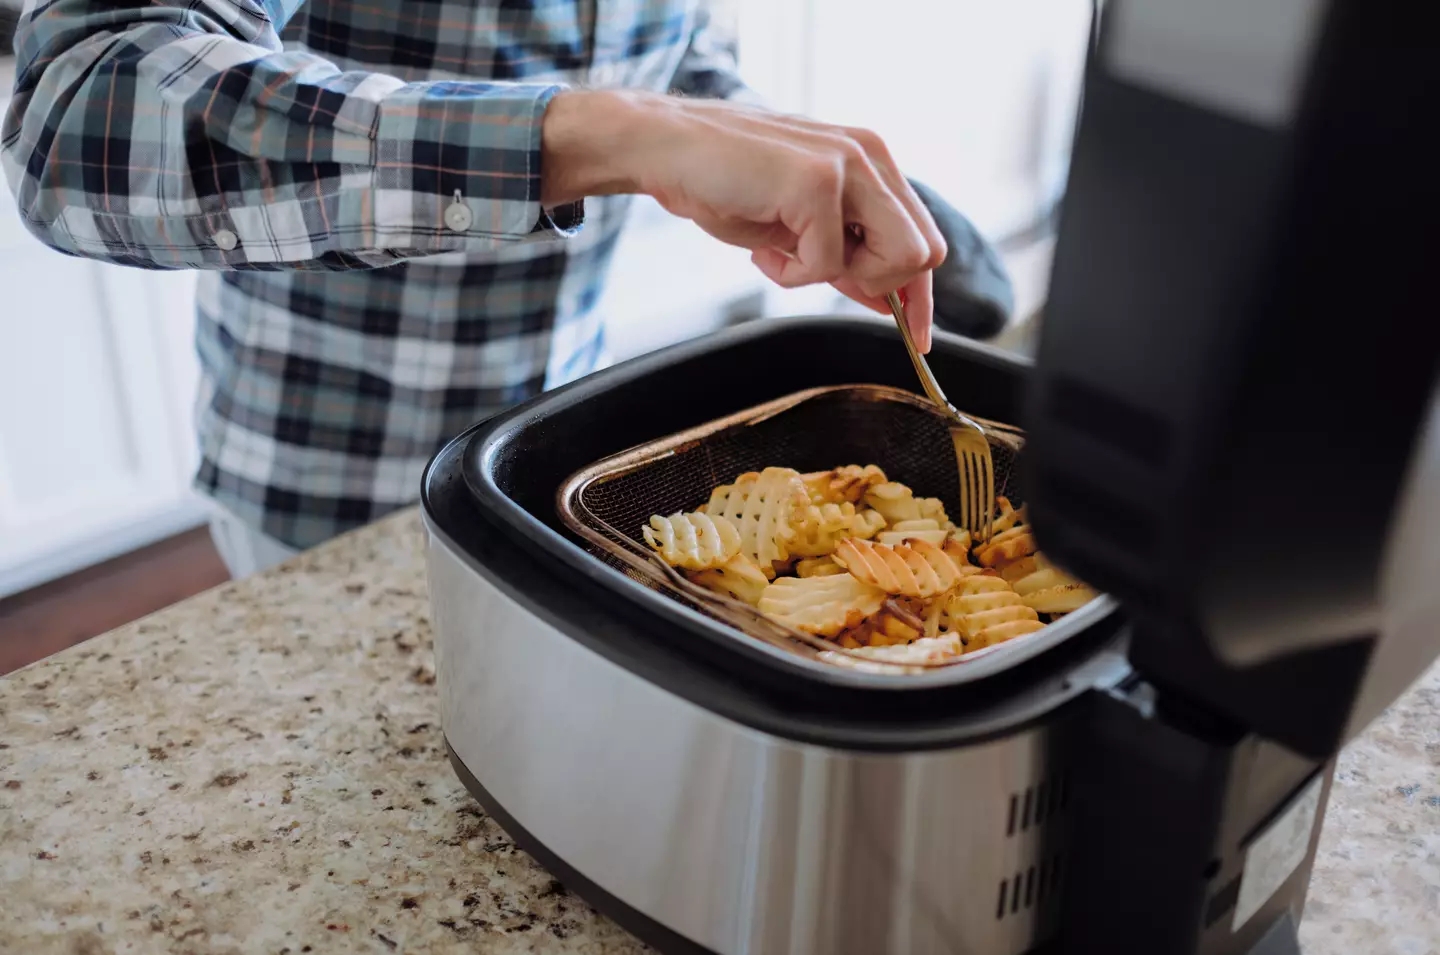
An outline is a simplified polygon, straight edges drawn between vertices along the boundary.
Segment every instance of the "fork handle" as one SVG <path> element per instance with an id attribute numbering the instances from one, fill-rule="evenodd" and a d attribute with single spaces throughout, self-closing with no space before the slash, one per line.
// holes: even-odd
<path id="1" fill-rule="evenodd" d="M 931 400 L 943 406 L 948 406 L 949 402 L 930 369 L 926 360 L 917 348 L 905 317 L 904 308 L 897 293 L 893 291 L 887 294 L 886 299 L 902 336 L 908 353 L 924 389 Z"/>

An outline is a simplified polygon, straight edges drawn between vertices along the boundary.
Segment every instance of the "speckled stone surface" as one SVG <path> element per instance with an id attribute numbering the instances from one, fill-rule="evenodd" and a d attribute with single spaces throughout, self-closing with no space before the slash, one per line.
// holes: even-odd
<path id="1" fill-rule="evenodd" d="M 649 950 L 565 890 L 512 843 L 463 790 L 444 757 L 438 722 L 418 518 L 410 511 L 300 557 L 268 574 L 215 590 L 0 679 L 0 953 L 458 952 L 630 954 Z M 1434 671 L 1345 754 L 1332 800 L 1303 933 L 1308 955 L 1440 955 L 1440 674 Z"/>

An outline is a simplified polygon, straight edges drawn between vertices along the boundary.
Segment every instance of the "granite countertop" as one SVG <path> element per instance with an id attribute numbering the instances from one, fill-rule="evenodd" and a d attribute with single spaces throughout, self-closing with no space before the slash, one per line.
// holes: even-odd
<path id="1" fill-rule="evenodd" d="M 254 578 L 227 585 L 0 679 L 0 950 L 7 953 L 214 952 L 345 952 L 640 953 L 646 948 L 570 893 L 512 843 L 467 794 L 449 768 L 440 736 L 418 516 L 410 510 Z M 1303 931 L 1307 955 L 1440 955 L 1440 674 L 1434 670 L 1344 754 L 1328 814 Z"/>

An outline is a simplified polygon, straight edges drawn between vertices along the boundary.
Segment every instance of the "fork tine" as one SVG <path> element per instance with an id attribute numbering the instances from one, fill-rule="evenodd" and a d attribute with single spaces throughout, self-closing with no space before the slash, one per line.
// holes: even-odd
<path id="1" fill-rule="evenodd" d="M 976 474 L 974 507 L 976 515 L 976 528 L 975 533 L 983 539 L 988 539 L 988 524 L 986 508 L 986 503 L 989 498 L 989 477 L 984 456 L 978 452 L 971 456 Z"/>
<path id="2" fill-rule="evenodd" d="M 967 448 L 962 456 L 964 482 L 963 495 L 966 529 L 973 534 L 978 530 L 978 522 L 983 518 L 979 504 L 980 500 L 977 494 L 977 487 L 980 476 L 973 451 Z"/>
<path id="3" fill-rule="evenodd" d="M 995 498 L 993 457 L 987 442 L 983 461 L 984 473 L 984 497 L 982 501 L 983 517 L 983 539 L 988 541 L 993 534 L 993 525 L 995 510 Z"/>
<path id="4" fill-rule="evenodd" d="M 960 434 L 951 423 L 950 430 L 950 437 L 957 467 L 958 481 L 958 500 L 959 504 L 958 525 L 962 527 L 968 527 L 969 511 L 967 480 L 967 466 L 965 450 Z"/>
<path id="5" fill-rule="evenodd" d="M 959 470 L 960 485 L 959 490 L 960 514 L 960 526 L 969 528 L 971 516 L 970 485 L 968 459 L 968 454 L 961 448 L 957 454 L 957 463 Z"/>
<path id="6" fill-rule="evenodd" d="M 977 526 L 976 522 L 980 516 L 975 492 L 978 475 L 972 451 L 968 447 L 963 449 L 960 455 L 962 517 L 963 527 L 974 535 Z"/>
<path id="7" fill-rule="evenodd" d="M 962 485 L 961 504 L 962 508 L 961 525 L 979 540 L 987 540 L 993 531 L 993 461 L 989 452 L 988 442 L 976 435 L 966 434 L 965 446 L 959 456 Z"/>
<path id="8" fill-rule="evenodd" d="M 983 518 L 980 489 L 981 474 L 976 457 L 973 450 L 967 450 L 966 456 L 967 488 L 967 508 L 969 515 L 968 528 L 972 533 L 976 533 Z"/>

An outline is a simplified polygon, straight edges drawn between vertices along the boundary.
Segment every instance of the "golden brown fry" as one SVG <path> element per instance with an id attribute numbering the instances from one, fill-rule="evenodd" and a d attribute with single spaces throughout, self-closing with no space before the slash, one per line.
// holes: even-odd
<path id="1" fill-rule="evenodd" d="M 975 648 L 974 640 L 994 628 L 1024 622 L 1033 622 L 1040 626 L 1037 612 L 1024 604 L 1023 600 L 1003 578 L 984 573 L 967 576 L 951 595 L 945 598 L 945 607 L 942 621 L 948 630 L 960 633 L 964 637 L 967 648 Z M 993 642 L 998 635 L 1011 631 L 999 630 L 982 639 Z"/>
<path id="2" fill-rule="evenodd" d="M 1042 554 L 1037 553 L 1005 563 L 997 568 L 1002 577 L 1013 584 L 1026 577 L 1044 569 Z"/>
<path id="3" fill-rule="evenodd" d="M 797 513 L 809 506 L 807 494 L 799 473 L 791 468 L 772 468 L 740 475 L 733 484 L 717 487 L 702 511 L 713 516 L 724 516 L 734 523 L 741 536 L 741 551 L 770 576 L 774 574 L 774 562 L 786 560 L 790 555 L 789 545 L 796 535 L 794 524 Z"/>
<path id="4" fill-rule="evenodd" d="M 868 645 L 874 647 L 900 645 L 907 644 L 921 637 L 922 632 L 888 611 L 883 611 L 875 619 L 875 623 Z"/>
<path id="5" fill-rule="evenodd" d="M 968 638 L 990 627 L 1000 624 L 1024 620 L 1038 620 L 1037 612 L 1017 601 L 1015 604 L 995 607 L 977 612 L 964 614 L 954 619 L 958 625 L 954 628 Z"/>
<path id="6" fill-rule="evenodd" d="M 1026 522 L 1025 508 L 1015 509 L 1007 498 L 1002 495 L 996 497 L 997 515 L 993 523 L 992 536 L 1000 534 Z"/>
<path id="7" fill-rule="evenodd" d="M 953 528 L 940 501 L 934 498 L 917 499 L 908 486 L 895 482 L 884 482 L 868 488 L 864 497 L 865 504 L 881 513 L 891 526 L 903 521 L 924 520 L 936 521 L 936 526 L 948 531 Z"/>
<path id="8" fill-rule="evenodd" d="M 732 597 L 756 607 L 769 582 L 768 578 L 756 564 L 745 554 L 737 554 L 722 565 L 712 569 L 686 574 L 692 582 L 718 593 Z"/>
<path id="9" fill-rule="evenodd" d="M 729 519 L 701 513 L 675 513 L 666 518 L 655 514 L 642 530 L 645 541 L 671 566 L 696 571 L 709 569 L 724 563 L 740 551 L 741 541 L 740 533 Z"/>
<path id="10" fill-rule="evenodd" d="M 796 575 L 802 578 L 840 574 L 846 573 L 845 569 L 830 556 L 825 556 L 799 560 L 795 566 Z"/>
<path id="11" fill-rule="evenodd" d="M 962 566 L 971 564 L 970 553 L 972 546 L 971 534 L 967 531 L 956 529 L 949 534 L 943 544 L 943 550 Z"/>
<path id="12" fill-rule="evenodd" d="M 947 608 L 952 617 L 961 618 L 1003 607 L 1017 607 L 1023 605 L 1023 598 L 1007 589 L 971 594 L 961 594 L 950 596 Z M 962 625 L 954 629 L 965 629 Z"/>
<path id="13" fill-rule="evenodd" d="M 878 614 L 864 620 L 857 625 L 844 629 L 835 639 L 843 646 L 861 646 L 868 645 L 878 620 Z"/>
<path id="14" fill-rule="evenodd" d="M 916 498 L 919 509 L 921 519 L 935 521 L 939 527 L 948 531 L 953 531 L 956 527 L 949 519 L 940 500 L 933 498 Z"/>
<path id="15" fill-rule="evenodd" d="M 993 625 L 965 639 L 967 652 L 971 652 L 1002 643 L 1020 636 L 1043 629 L 1045 625 L 1037 619 L 1019 619 Z"/>
<path id="16" fill-rule="evenodd" d="M 924 540 L 912 540 L 897 546 L 878 545 L 868 541 L 847 538 L 837 545 L 834 557 L 852 575 L 889 593 L 921 598 L 929 598 L 950 590 L 966 575 L 961 567 L 941 549 Z"/>
<path id="17" fill-rule="evenodd" d="M 995 592 L 1013 592 L 1011 586 L 995 573 L 980 572 L 966 576 L 954 593 L 958 596 Z"/>
<path id="18" fill-rule="evenodd" d="M 876 614 L 886 598 L 885 591 L 861 581 L 848 574 L 805 578 L 779 578 L 767 586 L 759 601 L 759 610 L 772 618 L 802 631 L 822 636 L 832 637 Z"/>
<path id="19" fill-rule="evenodd" d="M 922 617 L 925 609 L 925 600 L 906 596 L 893 595 L 886 601 L 884 609 L 895 614 L 902 620 L 914 627 L 923 627 Z"/>
<path id="20" fill-rule="evenodd" d="M 1019 525 L 996 535 L 976 549 L 976 559 L 981 566 L 992 567 L 1034 554 L 1037 549 L 1036 540 L 1027 525 Z"/>
<path id="21" fill-rule="evenodd" d="M 887 527 L 888 531 L 900 533 L 942 531 L 948 536 L 950 532 L 943 526 L 941 522 L 933 518 L 921 518 L 895 522 Z"/>
<path id="22" fill-rule="evenodd" d="M 860 665 L 889 668 L 884 672 L 914 672 L 904 661 L 974 651 L 1041 629 L 1048 622 L 1076 609 L 1095 597 L 1095 590 L 1054 568 L 1039 551 L 1024 510 L 998 496 L 993 537 L 981 543 L 953 525 L 938 498 L 917 498 L 910 487 L 891 480 L 875 465 L 848 465 L 802 475 L 794 469 L 773 467 L 740 475 L 733 483 L 715 488 L 708 503 L 697 513 L 654 517 L 642 532 L 649 545 L 698 584 L 756 606 L 773 619 L 875 656 Z"/>
<path id="23" fill-rule="evenodd" d="M 824 650 L 819 654 L 820 658 L 834 664 L 864 671 L 884 674 L 926 672 L 922 665 L 948 662 L 959 658 L 965 651 L 958 634 L 943 634 L 935 637 L 923 638 L 907 645 L 878 646 L 857 648 L 857 654 L 847 654 Z"/>
<path id="24" fill-rule="evenodd" d="M 1096 596 L 1096 591 L 1082 583 L 1075 582 L 1032 591 L 1021 597 L 1027 606 L 1041 613 L 1062 613 L 1073 612 L 1086 604 Z"/>
<path id="25" fill-rule="evenodd" d="M 1017 593 L 1024 595 L 1033 592 L 1054 587 L 1080 583 L 1055 567 L 1042 567 L 1015 580 L 1012 585 Z M 1006 572 L 1002 571 L 1002 577 Z"/>
<path id="26" fill-rule="evenodd" d="M 885 482 L 868 488 L 864 496 L 865 504 L 881 513 L 889 524 L 899 520 L 916 519 L 920 517 L 919 508 L 914 502 L 913 492 L 906 486 L 897 482 Z"/>
<path id="27" fill-rule="evenodd" d="M 825 471 L 802 474 L 812 504 L 837 503 L 857 504 L 871 486 L 887 482 L 886 476 L 880 468 L 874 465 L 847 465 Z"/>
<path id="28" fill-rule="evenodd" d="M 946 537 L 946 531 L 935 529 L 937 530 L 883 531 L 877 535 L 874 540 L 887 546 L 897 546 L 915 540 L 923 540 L 933 545 L 942 545 Z"/>
<path id="29" fill-rule="evenodd" d="M 924 627 L 923 631 L 925 637 L 932 638 L 939 635 L 944 616 L 948 596 L 944 595 L 933 599 L 925 606 L 923 616 Z"/>
<path id="30" fill-rule="evenodd" d="M 875 540 L 888 546 L 895 546 L 910 540 L 924 540 L 938 546 L 946 544 L 951 534 L 934 519 L 919 518 L 896 522 L 875 536 Z"/>
<path id="31" fill-rule="evenodd" d="M 819 557 L 829 555 L 835 548 L 840 540 L 846 537 L 870 538 L 884 526 L 884 519 L 877 512 L 867 509 L 858 511 L 852 503 L 828 504 L 808 505 L 796 517 L 796 533 L 789 546 L 791 552 L 801 557 Z"/>
<path id="32" fill-rule="evenodd" d="M 1083 606 L 1096 596 L 1094 589 L 1052 566 L 1046 566 L 1015 581 L 1014 586 L 1016 593 L 1020 594 L 1026 605 L 1042 613 L 1062 613 L 1071 612 Z"/>

